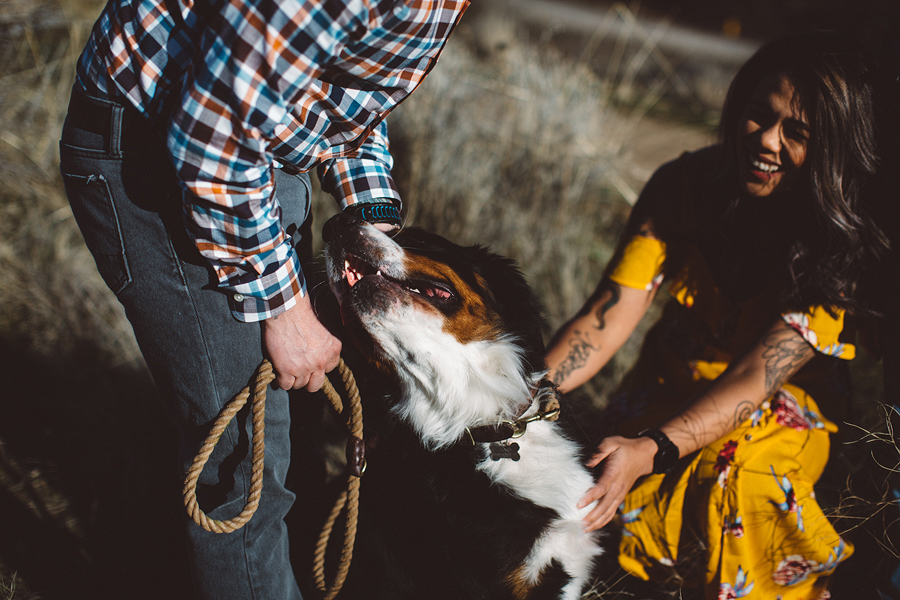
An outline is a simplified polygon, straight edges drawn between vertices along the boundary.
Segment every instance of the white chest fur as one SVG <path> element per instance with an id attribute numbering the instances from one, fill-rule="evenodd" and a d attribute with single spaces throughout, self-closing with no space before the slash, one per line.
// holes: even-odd
<path id="1" fill-rule="evenodd" d="M 407 307 L 394 307 L 390 319 L 383 318 L 369 325 L 369 332 L 378 342 L 385 354 L 393 358 L 405 397 L 394 409 L 397 416 L 411 424 L 427 448 L 435 449 L 451 446 L 463 438 L 467 426 L 496 423 L 499 418 L 513 418 L 522 398 L 529 398 L 541 377 L 540 373 L 525 377 L 521 349 L 513 337 L 461 344 L 443 330 L 443 322 L 434 316 L 424 317 Z M 563 591 L 563 600 L 576 600 L 589 579 L 595 558 L 602 553 L 596 533 L 585 533 L 582 519 L 591 508 L 577 509 L 575 504 L 593 484 L 592 476 L 581 463 L 577 445 L 563 436 L 557 423 L 539 421 L 529 424 L 525 435 L 515 440 L 519 447 L 520 460 L 487 458 L 477 465 L 491 480 L 536 505 L 552 509 L 559 515 L 534 544 L 521 574 L 527 584 L 537 584 L 543 570 L 555 559 L 572 578 Z M 526 415 L 536 410 L 534 405 Z"/>
<path id="2" fill-rule="evenodd" d="M 563 599 L 576 600 L 590 577 L 593 560 L 603 552 L 598 543 L 598 534 L 585 532 L 582 519 L 592 507 L 577 509 L 576 504 L 593 483 L 592 476 L 580 462 L 577 446 L 562 435 L 556 423 L 536 422 L 529 425 L 525 435 L 515 440 L 519 447 L 519 460 L 486 458 L 476 466 L 497 483 L 503 485 L 522 498 L 557 512 L 559 516 L 536 542 L 527 560 L 523 574 L 528 583 L 536 583 L 542 572 L 555 558 L 572 578 L 563 591 Z"/>

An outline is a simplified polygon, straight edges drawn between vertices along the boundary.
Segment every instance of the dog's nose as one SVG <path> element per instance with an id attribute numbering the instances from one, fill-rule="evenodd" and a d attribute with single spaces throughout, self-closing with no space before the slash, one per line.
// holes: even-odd
<path id="1" fill-rule="evenodd" d="M 323 229 L 322 236 L 325 243 L 333 242 L 338 240 L 341 232 L 352 226 L 359 226 L 364 222 L 352 215 L 341 212 L 333 216 L 324 224 Z"/>

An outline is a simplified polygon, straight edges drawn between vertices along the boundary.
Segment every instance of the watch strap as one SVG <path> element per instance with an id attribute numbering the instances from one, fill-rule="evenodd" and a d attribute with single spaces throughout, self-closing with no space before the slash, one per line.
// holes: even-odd
<path id="1" fill-rule="evenodd" d="M 657 429 L 647 429 L 638 434 L 638 437 L 647 437 L 656 442 L 658 449 L 654 456 L 653 469 L 653 474 L 665 474 L 671 471 L 678 460 L 680 455 L 680 451 L 677 447 L 664 433 Z"/>

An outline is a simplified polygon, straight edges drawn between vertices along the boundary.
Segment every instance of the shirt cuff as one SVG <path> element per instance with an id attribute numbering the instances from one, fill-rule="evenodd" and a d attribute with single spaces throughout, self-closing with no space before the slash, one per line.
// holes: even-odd
<path id="1" fill-rule="evenodd" d="M 306 284 L 296 252 L 291 251 L 287 260 L 282 264 L 275 263 L 261 274 L 247 281 L 233 281 L 226 287 L 230 309 L 237 320 L 243 322 L 255 322 L 270 318 L 291 308 L 306 294 Z"/>
<path id="2" fill-rule="evenodd" d="M 319 167 L 319 175 L 323 191 L 329 193 L 337 199 L 342 209 L 353 204 L 396 201 L 399 207 L 401 200 L 400 195 L 389 169 L 383 162 L 362 158 L 344 158 L 327 161 Z"/>

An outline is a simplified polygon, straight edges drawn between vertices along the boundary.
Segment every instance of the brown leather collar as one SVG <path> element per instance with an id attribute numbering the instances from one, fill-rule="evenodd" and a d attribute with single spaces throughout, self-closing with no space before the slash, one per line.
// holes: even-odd
<path id="1" fill-rule="evenodd" d="M 538 412 L 528 418 L 522 418 L 533 403 L 533 399 L 521 406 L 517 412 L 517 418 L 513 420 L 509 419 L 500 421 L 494 424 L 466 428 L 464 436 L 460 439 L 460 443 L 473 446 L 477 443 L 492 443 L 520 437 L 525 433 L 528 423 L 539 420 L 554 421 L 558 418 L 560 411 L 556 386 L 549 379 L 542 379 L 535 391 L 535 396 L 541 389 L 549 387 L 553 389 L 553 396 L 550 400 L 543 402 Z"/>

